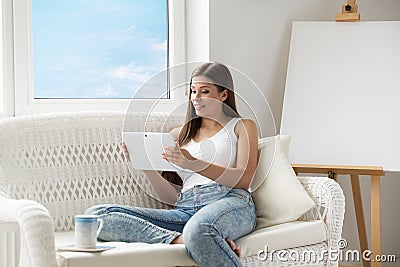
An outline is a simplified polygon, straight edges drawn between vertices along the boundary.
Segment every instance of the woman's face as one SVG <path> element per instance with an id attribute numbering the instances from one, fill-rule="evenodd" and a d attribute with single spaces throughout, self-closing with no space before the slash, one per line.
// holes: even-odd
<path id="1" fill-rule="evenodd" d="M 194 76 L 192 80 L 190 91 L 190 99 L 193 106 L 195 110 L 197 116 L 204 117 L 212 117 L 223 111 L 222 108 L 223 102 L 227 97 L 227 90 L 220 92 L 216 86 L 212 82 L 212 81 L 202 76 Z"/>

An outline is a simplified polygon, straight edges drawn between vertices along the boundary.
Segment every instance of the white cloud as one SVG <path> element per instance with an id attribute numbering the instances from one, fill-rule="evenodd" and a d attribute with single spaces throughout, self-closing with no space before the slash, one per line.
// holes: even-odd
<path id="1" fill-rule="evenodd" d="M 152 45 L 152 48 L 156 50 L 161 50 L 166 51 L 167 49 L 167 40 L 164 41 L 160 43 L 156 43 Z"/>
<path id="2" fill-rule="evenodd" d="M 142 66 L 138 66 L 132 61 L 127 65 L 118 67 L 111 71 L 111 77 L 116 78 L 128 80 L 133 80 L 137 82 L 142 83 L 144 82 L 152 76 L 148 73 L 150 69 Z"/>
<path id="3" fill-rule="evenodd" d="M 104 88 L 96 92 L 96 97 L 106 98 L 118 96 L 118 92 L 113 88 L 111 84 L 107 84 Z"/>
<path id="4" fill-rule="evenodd" d="M 131 26 L 125 29 L 123 29 L 123 32 L 128 32 L 128 33 L 133 31 L 136 27 L 136 25 L 131 25 Z"/>

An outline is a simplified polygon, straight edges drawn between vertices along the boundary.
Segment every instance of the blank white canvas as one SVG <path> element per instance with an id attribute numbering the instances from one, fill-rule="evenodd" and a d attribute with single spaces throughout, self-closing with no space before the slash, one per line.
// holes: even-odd
<path id="1" fill-rule="evenodd" d="M 356 22 L 352 23 L 320 22 L 295 22 L 293 26 L 282 117 L 281 132 L 292 136 L 290 155 L 292 163 L 353 165 L 362 166 L 381 166 L 388 171 L 400 171 L 400 22 Z"/>

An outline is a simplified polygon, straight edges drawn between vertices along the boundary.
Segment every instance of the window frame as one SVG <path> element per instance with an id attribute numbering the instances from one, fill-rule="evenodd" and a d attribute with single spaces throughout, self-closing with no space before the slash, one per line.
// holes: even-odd
<path id="1" fill-rule="evenodd" d="M 7 36 L 3 35 L 3 63 L 4 77 L 7 75 L 6 71 L 12 63 L 14 71 L 12 82 L 4 80 L 4 104 L 5 115 L 12 116 L 28 115 L 41 113 L 102 110 L 119 111 L 126 111 L 130 103 L 134 101 L 139 111 L 141 106 L 146 107 L 150 104 L 154 103 L 154 99 L 34 99 L 33 92 L 33 70 L 32 25 L 31 21 L 32 7 L 32 0 L 3 0 L 3 25 L 3 29 L 9 27 L 8 24 L 11 16 L 12 31 L 9 29 L 5 32 Z M 169 45 L 168 57 L 169 67 L 184 64 L 186 60 L 185 0 L 168 0 L 168 39 Z M 166 111 L 187 99 L 185 90 L 173 90 L 179 85 L 186 83 L 187 77 L 187 73 L 179 73 L 179 75 L 171 71 L 169 79 L 170 99 L 160 99 L 157 111 Z M 12 59 L 8 59 L 4 58 L 6 54 L 13 55 Z M 12 44 L 11 49 L 9 43 L 5 40 L 11 40 Z M 4 13 L 8 13 L 8 17 L 4 17 Z M 15 104 L 6 104 L 6 102 Z"/>
<path id="2" fill-rule="evenodd" d="M 0 117 L 5 117 L 14 116 L 15 105 L 14 102 L 15 97 L 14 84 L 14 60 L 13 62 L 14 51 L 13 44 L 14 46 L 13 37 L 13 15 L 12 0 L 5 0 L 1 2 L 1 11 L 2 15 L 1 20 L 1 34 L 0 38 L 1 44 L 0 57 L 1 59 L 0 74 L 2 77 L 1 82 L 1 86 L 0 90 L 3 98 L 1 99 L 2 103 L 2 110 L 0 110 Z"/>

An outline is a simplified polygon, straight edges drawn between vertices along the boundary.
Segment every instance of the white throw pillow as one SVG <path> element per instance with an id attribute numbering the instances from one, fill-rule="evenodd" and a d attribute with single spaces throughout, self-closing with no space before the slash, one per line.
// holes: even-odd
<path id="1" fill-rule="evenodd" d="M 289 146 L 291 136 L 278 135 L 265 138 L 259 140 L 259 159 L 257 168 L 251 188 L 253 197 L 257 211 L 257 224 L 256 229 L 262 228 L 296 220 L 315 205 L 314 201 L 310 197 L 298 179 L 294 171 L 288 158 Z"/>

